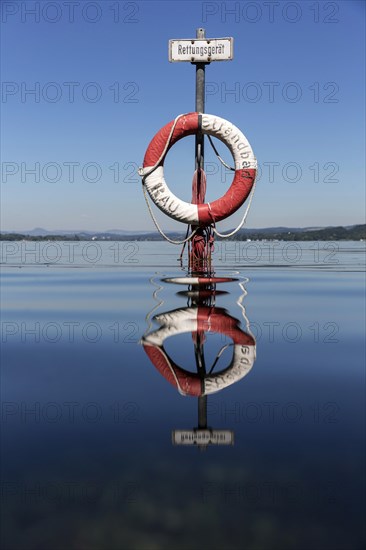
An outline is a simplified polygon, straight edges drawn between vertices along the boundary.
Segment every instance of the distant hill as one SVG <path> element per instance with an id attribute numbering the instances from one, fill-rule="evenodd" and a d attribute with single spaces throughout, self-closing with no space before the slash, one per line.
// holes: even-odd
<path id="1" fill-rule="evenodd" d="M 266 230 L 242 230 L 235 236 L 235 240 L 245 240 L 249 239 L 254 240 L 262 239 L 294 241 L 315 241 L 352 240 L 366 240 L 366 224 L 345 227 L 341 226 L 335 227 L 313 228 L 296 229 L 288 228 L 273 228 Z"/>
<path id="2" fill-rule="evenodd" d="M 229 240 L 274 240 L 297 241 L 305 241 L 366 240 L 366 224 L 361 225 L 328 227 L 314 227 L 298 228 L 276 227 L 253 229 L 244 229 L 240 231 L 233 237 Z M 80 231 L 70 231 L 58 230 L 50 231 L 40 228 L 35 229 L 19 233 L 17 232 L 5 232 L 0 233 L 0 240 L 6 241 L 25 240 L 78 240 L 88 241 L 92 240 L 105 241 L 159 241 L 163 239 L 158 232 L 111 230 L 104 232 Z M 182 239 L 185 235 L 181 232 L 166 231 L 166 234 L 173 239 Z"/>
<path id="3" fill-rule="evenodd" d="M 23 235 L 39 237 L 53 235 L 53 236 L 57 235 L 64 236 L 69 235 L 90 236 L 111 234 L 116 235 L 128 235 L 145 234 L 150 233 L 145 231 L 133 231 L 113 229 L 102 232 L 98 232 L 87 230 L 61 230 L 57 229 L 53 230 L 46 230 L 46 229 L 37 227 L 31 230 L 25 230 L 16 232 L 10 231 L 3 231 L 2 234 L 7 234 L 14 233 Z"/>

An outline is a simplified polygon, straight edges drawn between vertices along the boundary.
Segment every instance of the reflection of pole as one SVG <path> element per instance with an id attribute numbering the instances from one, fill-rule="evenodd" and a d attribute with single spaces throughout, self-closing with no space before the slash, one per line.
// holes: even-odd
<path id="1" fill-rule="evenodd" d="M 202 396 L 198 397 L 198 427 L 201 429 L 207 429 L 207 395 Z"/>
<path id="2" fill-rule="evenodd" d="M 204 379 L 206 372 L 204 353 L 203 343 L 201 339 L 202 338 L 201 334 L 197 331 L 195 338 L 196 338 L 195 347 L 195 356 L 197 371 L 200 375 L 201 379 Z"/>
<path id="3" fill-rule="evenodd" d="M 206 370 L 205 362 L 203 342 L 201 340 L 201 336 L 199 332 L 197 332 L 196 337 L 197 339 L 195 343 L 195 357 L 197 372 L 201 379 L 201 383 L 205 380 Z M 207 428 L 207 396 L 198 396 L 198 428 Z"/>
<path id="4" fill-rule="evenodd" d="M 220 445 L 229 445 L 234 443 L 234 432 L 227 430 L 215 430 L 207 426 L 207 413 L 208 395 L 198 395 L 198 426 L 192 430 L 173 430 L 172 437 L 173 444 L 182 445 L 196 445 L 202 453 L 206 451 L 208 446 L 213 444 Z M 206 372 L 203 341 L 204 343 L 204 334 L 200 334 L 198 330 L 196 334 L 196 339 L 194 348 L 195 354 L 196 368 L 202 383 L 204 383 Z"/>
<path id="5" fill-rule="evenodd" d="M 197 340 L 195 344 L 195 355 L 197 372 L 198 372 L 202 380 L 204 380 L 206 372 L 203 343 L 201 340 L 201 336 L 197 331 Z M 202 395 L 198 397 L 198 429 L 207 429 L 207 395 Z M 207 449 L 207 444 L 198 444 L 200 450 L 203 451 Z"/>

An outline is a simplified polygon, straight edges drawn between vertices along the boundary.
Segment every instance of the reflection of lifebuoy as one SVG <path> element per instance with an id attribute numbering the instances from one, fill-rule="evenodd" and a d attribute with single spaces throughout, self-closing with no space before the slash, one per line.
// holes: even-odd
<path id="1" fill-rule="evenodd" d="M 224 283 L 235 282 L 240 279 L 229 277 L 173 277 L 171 278 L 166 278 L 162 279 L 163 282 L 172 283 L 183 285 L 207 285 L 211 284 Z"/>
<path id="2" fill-rule="evenodd" d="M 188 224 L 206 226 L 224 219 L 234 213 L 244 202 L 250 193 L 256 177 L 257 162 L 249 142 L 239 129 L 229 122 L 219 117 L 208 114 L 189 113 L 178 117 L 159 130 L 150 143 L 144 158 L 143 167 L 139 172 L 143 178 L 143 182 L 151 198 L 157 207 L 173 219 Z M 199 204 L 193 204 L 182 201 L 171 192 L 164 179 L 164 159 L 169 149 L 179 140 L 186 136 L 200 133 L 213 136 L 224 142 L 232 153 L 235 163 L 235 175 L 229 190 L 220 198 L 211 203 Z"/>
<path id="3" fill-rule="evenodd" d="M 175 310 L 153 317 L 162 327 L 142 338 L 142 343 L 145 351 L 154 365 L 159 371 L 182 395 L 199 396 L 211 394 L 223 389 L 243 378 L 252 368 L 255 358 L 255 342 L 254 338 L 240 329 L 238 320 L 230 316 L 224 308 L 210 307 L 199 306 Z M 230 364 L 226 369 L 215 374 L 208 374 L 202 379 L 198 373 L 190 372 L 176 365 L 164 350 L 164 342 L 168 337 L 188 332 L 196 333 L 200 331 L 220 333 L 233 340 L 233 356 Z"/>

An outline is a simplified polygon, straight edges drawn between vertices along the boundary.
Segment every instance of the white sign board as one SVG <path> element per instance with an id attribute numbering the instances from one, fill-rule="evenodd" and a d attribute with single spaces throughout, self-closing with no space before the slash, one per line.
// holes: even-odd
<path id="1" fill-rule="evenodd" d="M 233 59 L 233 38 L 220 38 L 216 39 L 174 39 L 169 41 L 169 62 L 191 62 L 195 63 L 200 62 L 208 63 L 214 61 L 227 61 Z"/>
<path id="2" fill-rule="evenodd" d="M 172 442 L 176 445 L 234 445 L 234 432 L 227 430 L 219 430 L 197 429 L 195 430 L 174 430 L 172 433 Z"/>

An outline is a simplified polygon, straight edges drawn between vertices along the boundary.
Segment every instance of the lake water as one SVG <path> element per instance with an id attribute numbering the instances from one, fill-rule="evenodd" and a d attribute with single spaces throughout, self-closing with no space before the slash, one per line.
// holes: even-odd
<path id="1" fill-rule="evenodd" d="M 201 289 L 170 281 L 187 275 L 177 261 L 180 249 L 161 242 L 57 242 L 1 242 L 2 312 L 1 324 L 2 352 L 2 541 L 4 549 L 139 550 L 203 549 L 212 550 L 302 550 L 315 549 L 360 550 L 364 548 L 365 486 L 365 346 L 365 242 L 318 243 L 254 242 L 218 243 L 213 258 L 215 276 L 233 280 Z"/>

